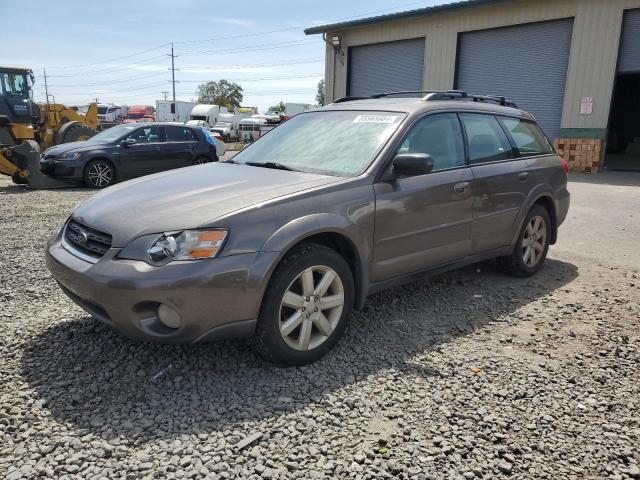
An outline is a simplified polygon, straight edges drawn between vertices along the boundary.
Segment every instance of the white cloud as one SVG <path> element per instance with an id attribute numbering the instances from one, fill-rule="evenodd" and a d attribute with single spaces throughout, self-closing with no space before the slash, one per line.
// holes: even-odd
<path id="1" fill-rule="evenodd" d="M 234 26 L 243 27 L 253 27 L 257 25 L 254 22 L 243 19 L 238 18 L 220 17 L 215 17 L 214 21 L 225 24 Z"/>

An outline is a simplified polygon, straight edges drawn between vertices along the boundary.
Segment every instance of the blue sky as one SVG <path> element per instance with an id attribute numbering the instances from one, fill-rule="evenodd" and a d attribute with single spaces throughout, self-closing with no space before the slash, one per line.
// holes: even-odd
<path id="1" fill-rule="evenodd" d="M 3 21 L 0 37 L 4 46 L 2 64 L 31 67 L 36 75 L 35 101 L 44 101 L 43 68 L 47 70 L 49 91 L 59 103 L 84 104 L 97 97 L 101 102 L 121 104 L 154 104 L 167 91 L 171 99 L 169 43 L 175 41 L 176 63 L 176 99 L 193 100 L 198 83 L 209 80 L 229 79 L 240 84 L 245 92 L 244 106 L 259 106 L 261 112 L 278 101 L 314 103 L 316 86 L 324 71 L 324 46 L 320 35 L 305 36 L 303 30 L 306 26 L 418 8 L 446 2 L 439 0 L 370 0 L 366 2 L 283 0 L 231 2 L 191 0 L 36 1 L 27 6 L 23 0 L 0 0 L 0 17 Z"/>

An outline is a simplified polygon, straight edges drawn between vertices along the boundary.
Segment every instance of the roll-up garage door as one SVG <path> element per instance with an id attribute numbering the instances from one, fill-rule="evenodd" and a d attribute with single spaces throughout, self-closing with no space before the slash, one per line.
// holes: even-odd
<path id="1" fill-rule="evenodd" d="M 349 68 L 348 95 L 355 96 L 369 96 L 377 93 L 412 90 L 422 90 L 424 62 L 425 38 L 389 42 L 350 47 L 348 54 Z"/>
<path id="2" fill-rule="evenodd" d="M 624 15 L 621 46 L 620 49 L 620 58 L 618 70 L 622 73 L 640 72 L 640 9 L 627 10 Z"/>
<path id="3" fill-rule="evenodd" d="M 533 114 L 547 134 L 552 140 L 559 135 L 573 25 L 573 19 L 561 19 L 547 22 L 528 24 L 460 34 L 456 88 L 477 94 L 502 95 L 516 102 L 519 107 Z"/>

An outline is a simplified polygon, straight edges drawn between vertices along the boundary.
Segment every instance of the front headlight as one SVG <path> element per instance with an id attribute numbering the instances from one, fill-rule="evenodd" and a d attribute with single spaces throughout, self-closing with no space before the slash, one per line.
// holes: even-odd
<path id="1" fill-rule="evenodd" d="M 76 152 L 66 152 L 68 153 L 64 153 L 58 157 L 58 159 L 63 160 L 72 160 L 76 159 L 80 157 L 80 153 Z"/>
<path id="2" fill-rule="evenodd" d="M 228 231 L 216 229 L 217 230 L 191 230 L 168 234 L 164 234 L 159 238 L 148 248 L 147 253 L 152 263 L 159 264 L 177 260 L 199 260 L 209 258 L 213 258 L 220 252 Z"/>

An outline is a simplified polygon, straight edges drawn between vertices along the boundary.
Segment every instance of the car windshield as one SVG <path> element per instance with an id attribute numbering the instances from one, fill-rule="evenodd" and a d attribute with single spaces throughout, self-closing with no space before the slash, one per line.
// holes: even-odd
<path id="1" fill-rule="evenodd" d="M 112 142 L 129 133 L 139 126 L 133 125 L 117 125 L 101 132 L 92 137 L 88 141 L 92 143 L 107 143 Z"/>
<path id="2" fill-rule="evenodd" d="M 399 112 L 357 111 L 318 111 L 298 115 L 278 126 L 234 157 L 234 163 L 267 164 L 276 163 L 294 170 L 339 176 L 354 176 L 363 173 L 397 128 L 405 115 Z"/>

